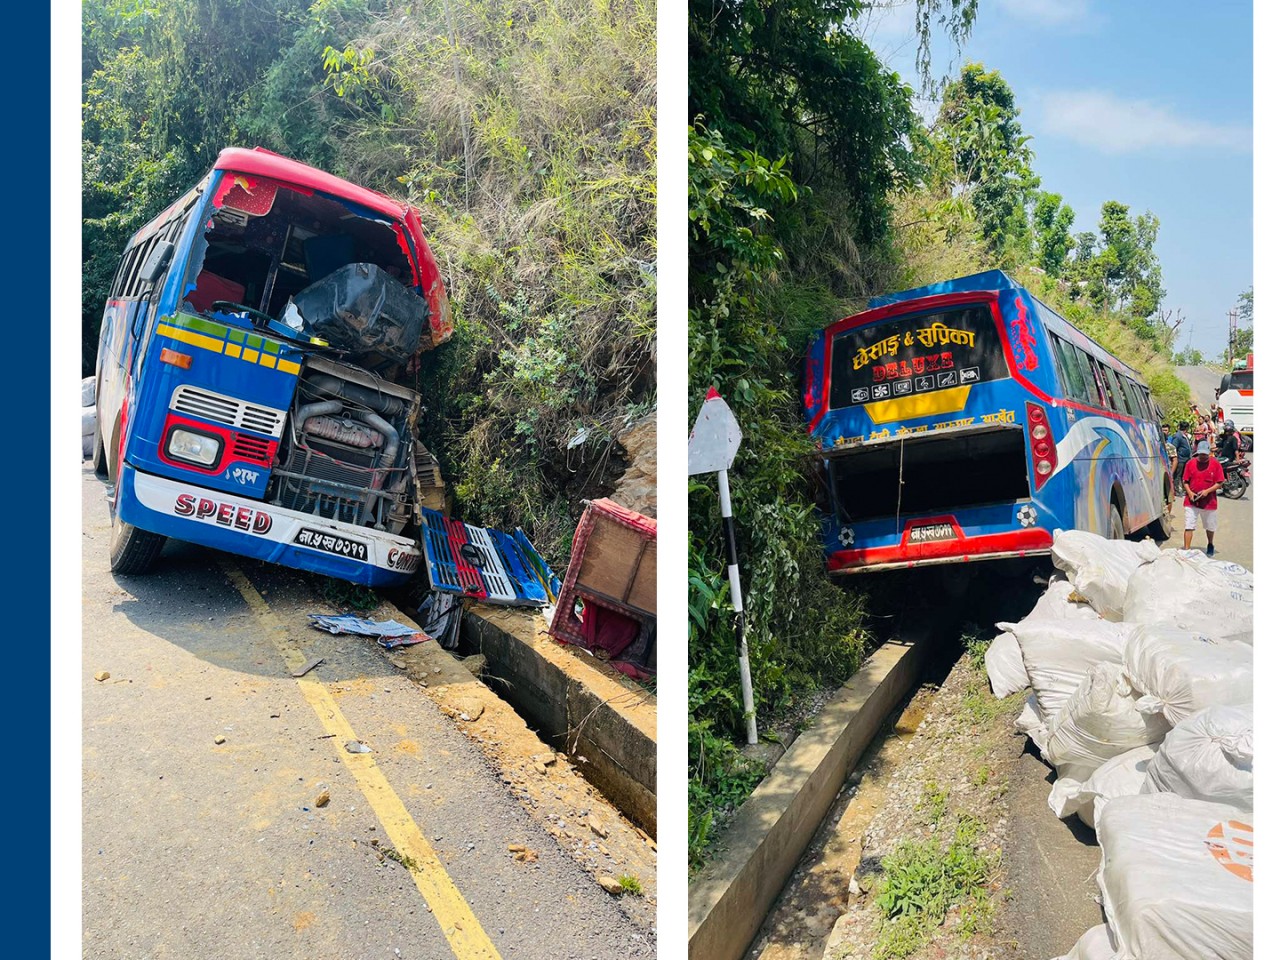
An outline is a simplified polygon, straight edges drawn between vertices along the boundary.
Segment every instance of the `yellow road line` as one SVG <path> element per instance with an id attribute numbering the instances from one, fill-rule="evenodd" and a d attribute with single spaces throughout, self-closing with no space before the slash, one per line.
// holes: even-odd
<path id="1" fill-rule="evenodd" d="M 422 833 L 370 754 L 350 754 L 344 748 L 345 743 L 358 738 L 327 689 L 321 682 L 307 677 L 297 678 L 298 686 L 328 733 L 332 734 L 337 753 L 351 773 L 398 852 L 414 863 L 409 870 L 458 960 L 500 960 L 500 955 L 450 877 L 433 848 Z M 289 642 L 287 629 L 241 571 L 228 561 L 220 561 L 223 570 L 258 619 L 268 627 L 268 635 L 291 671 L 302 667 L 308 658 Z"/>

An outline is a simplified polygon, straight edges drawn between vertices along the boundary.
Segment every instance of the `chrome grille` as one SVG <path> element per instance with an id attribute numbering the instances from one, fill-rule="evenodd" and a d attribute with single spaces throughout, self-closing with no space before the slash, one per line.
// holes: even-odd
<path id="1" fill-rule="evenodd" d="M 199 417 L 240 429 L 252 430 L 278 439 L 282 433 L 285 417 L 284 411 L 251 404 L 242 400 L 186 385 L 181 385 L 174 392 L 170 408 L 177 412 Z"/>

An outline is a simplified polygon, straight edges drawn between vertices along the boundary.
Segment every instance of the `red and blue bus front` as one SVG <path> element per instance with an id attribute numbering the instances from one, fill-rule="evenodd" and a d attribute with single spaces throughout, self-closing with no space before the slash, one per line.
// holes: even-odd
<path id="1" fill-rule="evenodd" d="M 414 539 L 358 526 L 355 515 L 288 509 L 283 502 L 265 502 L 304 357 L 301 346 L 234 325 L 232 316 L 219 322 L 180 311 L 158 322 L 144 358 L 127 446 L 115 488 L 115 507 L 122 521 L 168 537 L 373 586 L 398 584 L 421 563 L 421 551 Z"/>
<path id="2" fill-rule="evenodd" d="M 155 299 L 140 306 L 152 314 L 133 326 L 120 368 L 123 382 L 103 434 L 111 446 L 114 506 L 120 520 L 152 533 L 372 586 L 401 584 L 423 561 L 416 525 L 415 432 L 420 403 L 417 393 L 369 369 L 400 369 L 422 341 L 439 342 L 450 332 L 437 270 L 414 219 L 389 200 L 274 155 L 227 150 L 234 171 L 216 169 L 204 186 L 208 197 L 175 242 L 174 262 Z M 356 333 L 382 339 L 337 351 L 283 322 L 296 303 L 377 296 L 373 319 Z M 395 300 L 422 329 L 392 327 Z M 358 313 L 361 303 L 333 307 L 335 319 Z"/>
<path id="3" fill-rule="evenodd" d="M 1090 411 L 1063 399 L 1039 303 L 1000 271 L 993 271 L 874 300 L 871 309 L 831 325 L 814 341 L 807 356 L 805 407 L 830 499 L 824 512 L 822 534 L 829 571 L 847 572 L 1044 554 L 1051 548 L 1053 530 L 1078 527 L 1078 518 L 1091 513 L 1087 462 L 1074 447 L 1084 431 L 1073 429 Z M 1115 443 L 1113 453 L 1142 440 L 1133 427 L 1108 416 L 1092 435 L 1134 434 Z M 1102 471 L 1141 471 L 1141 466 L 1108 457 Z M 1131 520 L 1149 522 L 1148 504 L 1136 504 Z M 1139 475 L 1125 486 L 1143 487 Z"/>

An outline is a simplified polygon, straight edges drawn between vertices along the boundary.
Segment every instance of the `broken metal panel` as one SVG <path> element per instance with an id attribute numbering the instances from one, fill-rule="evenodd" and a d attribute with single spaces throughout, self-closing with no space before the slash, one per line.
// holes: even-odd
<path id="1" fill-rule="evenodd" d="M 543 581 L 554 580 L 544 562 L 521 533 L 519 539 L 496 529 L 479 527 L 444 517 L 441 512 L 420 507 L 420 527 L 431 587 L 435 590 L 503 605 L 542 606 L 551 600 Z"/>
<path id="2" fill-rule="evenodd" d="M 274 181 L 242 174 L 222 178 L 211 200 L 215 209 L 224 207 L 257 217 L 266 215 L 273 207 L 280 185 Z"/>
<path id="3" fill-rule="evenodd" d="M 556 640 L 581 646 L 610 660 L 631 663 L 624 671 L 642 678 L 656 674 L 654 635 L 656 624 L 656 520 L 626 509 L 606 498 L 588 502 L 574 535 L 572 554 L 549 631 Z"/>

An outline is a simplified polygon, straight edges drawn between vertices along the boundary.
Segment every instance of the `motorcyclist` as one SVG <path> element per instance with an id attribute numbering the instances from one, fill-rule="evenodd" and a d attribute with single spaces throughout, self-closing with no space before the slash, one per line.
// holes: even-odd
<path id="1" fill-rule="evenodd" d="M 1227 420 L 1224 425 L 1222 435 L 1218 438 L 1217 451 L 1218 458 L 1226 463 L 1235 463 L 1239 458 L 1239 451 L 1240 447 L 1239 436 L 1236 432 L 1233 421 Z"/>

